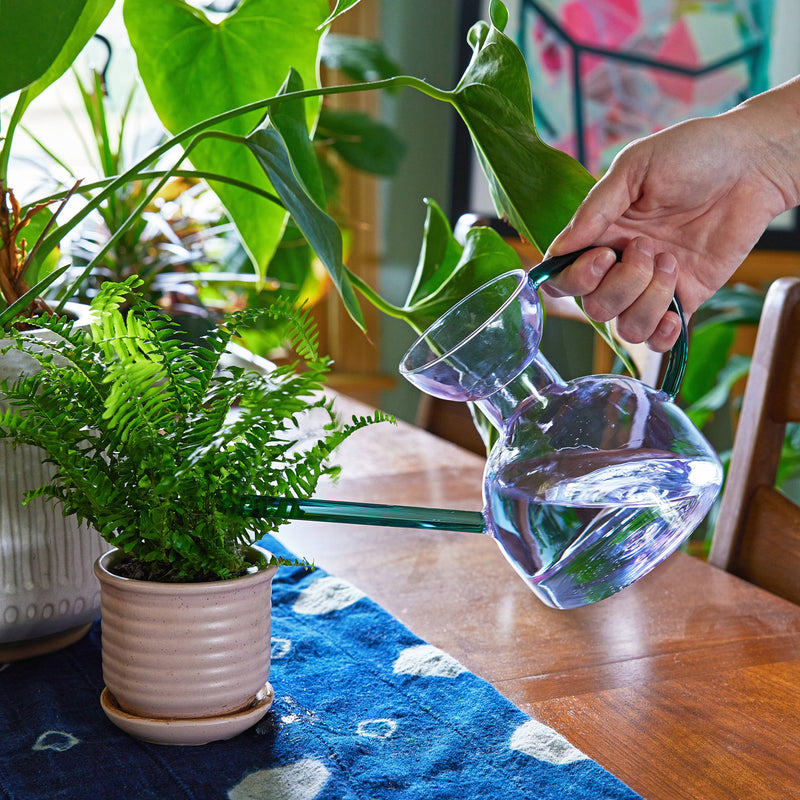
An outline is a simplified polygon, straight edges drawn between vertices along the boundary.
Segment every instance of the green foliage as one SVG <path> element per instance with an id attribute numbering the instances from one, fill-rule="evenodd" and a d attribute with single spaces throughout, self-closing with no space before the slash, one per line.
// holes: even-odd
<path id="1" fill-rule="evenodd" d="M 453 91 L 440 90 L 413 76 L 393 75 L 369 82 L 319 88 L 315 70 L 329 7 L 325 0 L 306 0 L 288 5 L 280 0 L 245 0 L 217 22 L 180 0 L 158 3 L 158 20 L 152 19 L 153 5 L 145 0 L 125 0 L 125 18 L 145 85 L 161 117 L 175 136 L 102 191 L 92 202 L 100 202 L 178 144 L 196 167 L 228 176 L 240 185 L 216 186 L 263 278 L 266 264 L 280 241 L 288 212 L 330 274 L 351 317 L 363 328 L 363 318 L 352 286 L 364 289 L 343 264 L 342 230 L 328 211 L 325 185 L 317 158 L 313 160 L 313 134 L 322 95 L 409 87 L 454 106 L 469 129 L 478 158 L 487 177 L 498 214 L 507 218 L 522 236 L 543 251 L 570 218 L 594 181 L 576 160 L 544 144 L 536 132 L 527 67 L 519 48 L 501 31 L 508 17 L 503 4 L 495 0 L 491 6 L 491 23 L 478 22 L 468 34 L 474 57 Z M 329 131 L 342 133 L 335 145 L 338 153 L 349 160 L 382 161 L 378 134 L 353 118 L 340 118 Z M 457 301 L 474 288 L 474 262 L 453 265 L 448 260 L 438 265 L 441 275 L 428 274 L 425 282 L 449 287 L 438 306 Z M 352 71 L 385 76 L 394 68 L 366 51 L 348 61 L 339 47 L 339 61 Z M 405 309 L 402 314 L 417 330 L 434 307 L 414 301 L 421 314 Z M 347 144 L 347 127 L 363 139 L 366 147 L 354 156 Z M 71 222 L 49 236 L 40 258 L 77 222 Z M 242 185 L 250 187 L 241 214 L 227 198 L 242 195 Z M 337 16 L 355 3 L 342 0 L 332 15 Z M 253 68 L 266 53 L 270 61 L 268 68 Z M 268 201 L 262 194 L 269 185 L 278 197 Z M 385 308 L 374 292 L 365 291 L 368 299 Z M 252 129 L 266 109 L 268 116 Z M 253 228 L 252 238 L 242 231 Z"/>
<path id="2" fill-rule="evenodd" d="M 3 54 L 3 67 L 0 71 L 0 98 L 21 89 L 17 110 L 18 115 L 42 91 L 67 70 L 113 5 L 113 0 L 42 0 L 34 4 L 26 0 L 1 0 L 0 5 L 0 50 Z"/>
<path id="3" fill-rule="evenodd" d="M 190 175 L 208 180 L 224 204 L 251 275 L 231 282 L 241 294 L 243 284 L 283 295 L 320 294 L 320 278 L 311 248 L 303 247 L 304 276 L 287 284 L 277 277 L 288 246 L 286 229 L 299 227 L 286 210 L 292 199 L 275 195 L 269 180 L 270 171 L 252 157 L 246 138 L 279 94 L 288 74 L 293 76 L 294 88 L 311 87 L 285 106 L 298 121 L 279 130 L 290 153 L 280 155 L 283 173 L 310 157 L 321 164 L 301 168 L 304 188 L 322 213 L 336 215 L 336 172 L 340 163 L 388 176 L 395 171 L 403 148 L 391 130 L 363 115 L 328 110 L 324 128 L 318 131 L 317 120 L 325 91 L 319 88 L 318 66 L 321 62 L 354 80 L 383 79 L 399 72 L 377 42 L 328 35 L 327 26 L 333 18 L 356 4 L 342 1 L 330 17 L 327 0 L 302 0 L 289 4 L 274 0 L 245 0 L 226 13 L 205 12 L 181 0 L 166 0 L 155 8 L 148 1 L 124 0 L 124 20 L 148 97 L 172 136 L 135 163 L 122 164 L 107 130 L 99 143 L 103 180 L 79 187 L 86 204 L 64 221 L 67 211 L 44 232 L 45 215 L 31 198 L 19 211 L 27 226 L 16 226 L 6 172 L 13 136 L 28 102 L 70 66 L 109 10 L 112 0 L 60 4 L 59 15 L 31 15 L 27 4 L 9 0 L 3 8 L 4 29 L 17 41 L 21 28 L 46 45 L 40 50 L 26 46 L 18 58 L 0 68 L 0 85 L 10 91 L 30 80 L 8 122 L 0 150 L 0 207 L 9 206 L 9 232 L 1 218 L 0 274 L 9 276 L 1 291 L 9 311 L 0 300 L 0 326 L 7 326 L 9 320 L 41 295 L 54 279 L 48 278 L 59 243 L 95 210 L 102 212 L 109 236 L 87 251 L 90 260 L 77 258 L 69 287 L 60 285 L 58 297 L 62 301 L 101 266 L 135 250 L 145 215 L 167 182 L 195 167 Z M 336 249 L 342 248 L 338 217 L 315 241 L 351 316 L 362 325 L 361 312 Z M 97 100 L 88 109 L 98 136 L 107 125 Z M 56 203 L 70 191 L 66 188 L 43 200 Z M 291 257 L 293 272 L 300 265 L 295 252 Z M 273 107 L 272 118 L 282 115 L 282 109 Z M 117 280 L 129 272 L 116 269 Z M 29 199 L 24 186 L 17 194 Z"/>
<path id="4" fill-rule="evenodd" d="M 421 332 L 462 298 L 494 277 L 520 266 L 519 257 L 511 246 L 493 229 L 479 226 L 467 230 L 464 246 L 456 240 L 446 216 L 435 201 L 428 199 L 422 246 L 413 281 L 403 306 L 396 306 L 385 301 L 355 276 L 350 276 L 356 286 L 370 301 L 387 314 L 405 320 L 416 332 Z"/>
<path id="5" fill-rule="evenodd" d="M 701 429 L 713 419 L 714 414 L 730 404 L 731 388 L 749 372 L 750 358 L 731 353 L 738 328 L 743 325 L 758 326 L 763 305 L 764 292 L 745 285 L 737 285 L 721 289 L 699 309 L 691 334 L 690 345 L 691 359 L 688 363 L 679 399 L 692 421 Z"/>
<path id="6" fill-rule="evenodd" d="M 309 498 L 322 477 L 338 473 L 328 460 L 334 448 L 357 429 L 387 418 L 380 413 L 343 424 L 336 419 L 331 400 L 320 393 L 330 360 L 318 354 L 316 330 L 306 313 L 278 303 L 268 312 L 291 322 L 293 345 L 303 364 L 279 367 L 266 375 L 223 364 L 226 345 L 254 315 L 247 311 L 231 317 L 196 346 L 174 338 L 174 325 L 136 291 L 141 282 L 134 277 L 122 283 L 106 283 L 92 303 L 92 322 L 87 329 L 53 316 L 43 318 L 40 326 L 58 335 L 52 344 L 12 329 L 10 348 L 22 349 L 36 361 L 39 371 L 2 384 L 8 407 L 0 416 L 0 437 L 43 448 L 57 471 L 52 481 L 31 494 L 59 501 L 65 514 L 75 514 L 96 528 L 106 540 L 139 561 L 158 579 L 181 581 L 229 578 L 245 569 L 244 547 L 277 527 L 285 520 L 244 518 L 240 513 L 245 496 L 255 494 Z M 312 435 L 299 424 L 311 410 L 325 418 L 322 429 Z M 124 317 L 120 309 L 124 303 L 129 309 Z"/>
<path id="7" fill-rule="evenodd" d="M 245 142 L 271 182 L 297 226 L 323 263 L 337 288 L 352 319 L 365 331 L 363 315 L 352 287 L 347 277 L 343 260 L 343 242 L 340 227 L 326 211 L 322 175 L 304 122 L 302 101 L 293 98 L 273 105 L 258 127 L 245 138 Z M 295 92 L 303 90 L 300 75 L 292 70 L 280 94 L 289 97 Z"/>
<path id="8" fill-rule="evenodd" d="M 508 16 L 503 3 L 492 0 L 492 25 L 479 21 L 469 32 L 469 41 L 473 51 L 472 59 L 452 95 L 452 102 L 468 127 L 477 155 L 487 179 L 498 215 L 506 218 L 519 234 L 544 252 L 555 237 L 568 222 L 594 183 L 594 179 L 574 158 L 545 144 L 538 135 L 533 116 L 531 91 L 526 62 L 520 50 L 502 31 Z"/>
<path id="9" fill-rule="evenodd" d="M 317 53 L 328 8 L 327 0 L 307 0 L 287 3 L 283 0 L 243 0 L 234 10 L 217 21 L 182 0 L 124 0 L 125 25 L 136 53 L 139 71 L 148 94 L 166 130 L 174 135 L 212 116 L 276 95 L 291 68 L 299 74 L 307 87 L 318 86 Z M 227 184 L 212 184 L 232 218 L 260 276 L 264 277 L 286 221 L 286 211 L 255 193 Z M 200 144 L 192 153 L 192 164 L 201 171 L 226 175 L 270 192 L 269 180 L 245 149 L 233 142 L 214 140 Z M 216 129 L 243 137 L 255 127 L 264 112 L 256 109 L 218 124 Z M 308 124 L 312 129 L 320 108 L 319 99 L 309 101 L 305 110 Z"/>

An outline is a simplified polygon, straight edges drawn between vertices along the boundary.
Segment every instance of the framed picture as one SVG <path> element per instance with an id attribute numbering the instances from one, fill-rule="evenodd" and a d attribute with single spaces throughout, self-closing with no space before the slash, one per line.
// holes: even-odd
<path id="1" fill-rule="evenodd" d="M 690 117 L 712 115 L 727 110 L 747 98 L 800 73 L 800 52 L 795 44 L 800 28 L 800 4 L 793 0 L 701 0 L 689 3 L 682 0 L 505 0 L 511 14 L 506 33 L 517 41 L 528 63 L 534 113 L 539 133 L 545 141 L 577 158 L 592 174 L 601 175 L 618 151 L 631 141 Z M 485 181 L 471 153 L 467 134 L 462 129 L 456 139 L 453 202 L 453 213 L 470 212 L 490 217 L 494 212 Z M 796 208 L 775 220 L 758 245 L 772 249 L 800 249 L 800 215 Z M 489 13 L 487 0 L 463 0 L 464 27 Z M 466 66 L 470 53 L 467 47 L 462 56 Z"/>

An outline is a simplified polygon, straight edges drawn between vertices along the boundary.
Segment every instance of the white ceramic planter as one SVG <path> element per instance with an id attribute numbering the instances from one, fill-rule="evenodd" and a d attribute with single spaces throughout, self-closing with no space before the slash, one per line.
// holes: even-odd
<path id="1" fill-rule="evenodd" d="M 160 743 L 197 744 L 233 736 L 256 722 L 271 707 L 272 693 L 269 683 L 271 639 L 271 583 L 277 568 L 272 567 L 228 581 L 177 584 L 142 581 L 116 576 L 111 569 L 121 554 L 116 549 L 99 558 L 94 568 L 101 585 L 102 644 L 103 676 L 107 690 L 100 702 L 113 723 L 136 736 Z"/>
<path id="2" fill-rule="evenodd" d="M 44 455 L 41 450 L 23 444 L 14 449 L 9 440 L 0 440 L 0 662 L 30 657 L 55 650 L 79 639 L 99 615 L 99 585 L 92 569 L 93 562 L 109 547 L 93 529 L 79 524 L 74 516 L 64 517 L 59 508 L 41 498 L 25 506 L 21 505 L 24 494 L 49 482 L 55 469 L 42 461 Z M 0 379 L 17 377 L 36 368 L 36 361 L 17 351 L 9 351 L 0 361 Z"/>

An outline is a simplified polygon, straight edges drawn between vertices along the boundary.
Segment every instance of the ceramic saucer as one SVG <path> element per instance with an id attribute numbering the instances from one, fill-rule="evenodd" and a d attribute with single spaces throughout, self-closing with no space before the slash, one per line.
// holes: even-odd
<path id="1" fill-rule="evenodd" d="M 253 726 L 265 715 L 272 705 L 274 698 L 273 688 L 269 683 L 257 694 L 253 705 L 239 712 L 213 717 L 189 719 L 161 719 L 141 717 L 123 711 L 112 694 L 104 687 L 100 700 L 102 708 L 110 720 L 121 729 L 135 737 L 152 743 L 174 745 L 199 745 L 214 741 L 229 739 Z"/>

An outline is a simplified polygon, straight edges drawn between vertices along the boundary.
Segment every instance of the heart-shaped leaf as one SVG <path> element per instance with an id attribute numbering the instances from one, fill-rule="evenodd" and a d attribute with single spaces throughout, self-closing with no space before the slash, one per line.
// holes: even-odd
<path id="1" fill-rule="evenodd" d="M 537 134 L 533 115 L 531 93 L 526 63 L 520 49 L 497 27 L 481 22 L 472 27 L 469 36 L 474 55 L 454 92 L 452 101 L 468 128 L 478 157 L 487 180 L 498 215 L 507 219 L 521 235 L 543 252 L 568 222 L 594 183 L 594 179 L 581 164 L 566 154 L 545 144 Z M 501 4 L 493 3 L 493 18 L 500 24 L 504 17 L 496 11 Z"/>
<path id="2" fill-rule="evenodd" d="M 214 21 L 182 0 L 124 0 L 125 24 L 137 55 L 140 74 L 161 121 L 170 132 L 177 133 L 209 117 L 277 94 L 291 67 L 299 73 L 306 87 L 318 86 L 317 54 L 321 33 L 318 29 L 330 10 L 326 0 L 243 0 L 234 11 Z M 238 187 L 216 184 L 214 188 L 239 231 L 245 247 L 262 277 L 280 240 L 286 220 L 285 210 L 266 199 Z M 197 170 L 224 174 L 271 192 L 267 176 L 245 148 L 229 142 L 215 140 L 201 143 L 191 152 L 191 159 Z M 257 124 L 262 112 L 257 111 L 229 120 L 221 129 L 244 137 Z M 319 110 L 320 100 L 310 100 L 306 106 L 307 121 L 312 128 Z"/>

